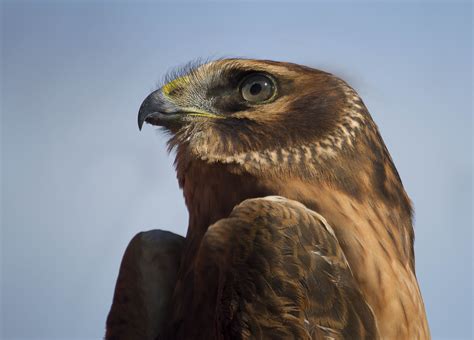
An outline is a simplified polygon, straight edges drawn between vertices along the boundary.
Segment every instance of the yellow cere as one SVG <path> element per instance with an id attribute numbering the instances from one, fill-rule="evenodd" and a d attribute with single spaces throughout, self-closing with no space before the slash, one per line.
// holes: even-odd
<path id="1" fill-rule="evenodd" d="M 189 77 L 187 76 L 183 76 L 177 78 L 170 82 L 166 84 L 162 87 L 162 94 L 169 98 L 169 94 L 175 89 L 179 87 L 183 87 L 188 84 L 190 83 Z"/>
<path id="2" fill-rule="evenodd" d="M 170 93 L 175 89 L 179 87 L 183 87 L 189 84 L 190 80 L 188 76 L 183 76 L 178 78 L 166 84 L 162 88 L 162 92 L 164 96 L 171 100 Z M 197 108 L 191 107 L 180 108 L 181 110 L 190 116 L 204 117 L 211 118 L 221 119 L 225 117 L 211 113 L 205 111 Z"/>

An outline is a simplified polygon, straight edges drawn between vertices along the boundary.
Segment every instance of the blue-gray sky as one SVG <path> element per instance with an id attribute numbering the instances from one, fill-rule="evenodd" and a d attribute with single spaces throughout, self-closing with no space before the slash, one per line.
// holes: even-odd
<path id="1" fill-rule="evenodd" d="M 165 138 L 148 126 L 139 134 L 135 118 L 140 104 L 168 69 L 199 57 L 243 56 L 295 62 L 323 69 L 341 76 L 358 90 L 378 124 L 416 209 L 416 267 L 434 339 L 468 339 L 472 337 L 472 74 L 472 5 L 467 2 L 416 3 L 405 2 L 243 3 L 203 3 L 21 2 L 4 2 L 2 6 L 1 92 L 2 96 L 1 141 L 2 145 L 1 298 L 2 339 L 99 339 L 102 335 L 121 256 L 129 240 L 139 231 L 158 227 L 184 234 L 187 226 L 187 214 L 172 166 L 172 157 L 165 153 Z"/>

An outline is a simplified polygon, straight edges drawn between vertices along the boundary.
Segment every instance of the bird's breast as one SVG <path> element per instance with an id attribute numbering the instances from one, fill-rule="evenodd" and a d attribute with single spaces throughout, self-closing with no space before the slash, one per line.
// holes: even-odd
<path id="1" fill-rule="evenodd" d="M 295 181 L 288 184 L 282 188 L 282 195 L 289 198 L 298 200 L 324 217 L 332 227 L 344 252 L 356 280 L 363 294 L 375 313 L 381 335 L 387 339 L 425 339 L 429 338 L 429 333 L 424 306 L 412 265 L 413 261 L 411 252 L 412 242 L 410 238 L 411 218 L 404 213 L 379 201 L 367 199 L 355 199 L 347 194 L 321 184 L 317 185 L 310 185 Z"/>
<path id="2" fill-rule="evenodd" d="M 322 182 L 312 183 L 296 179 L 279 180 L 232 173 L 223 169 L 217 165 L 212 167 L 198 166 L 190 169 L 181 182 L 190 216 L 190 222 L 187 237 L 187 248 L 184 255 L 183 268 L 191 267 L 194 255 L 208 227 L 220 219 L 227 217 L 236 205 L 249 198 L 277 195 L 298 201 L 322 215 L 333 228 L 361 291 L 376 315 L 379 329 L 384 338 L 390 339 L 411 338 L 430 338 L 422 299 L 414 273 L 410 233 L 412 226 L 409 214 L 388 206 L 383 202 L 369 197 L 355 198 Z"/>

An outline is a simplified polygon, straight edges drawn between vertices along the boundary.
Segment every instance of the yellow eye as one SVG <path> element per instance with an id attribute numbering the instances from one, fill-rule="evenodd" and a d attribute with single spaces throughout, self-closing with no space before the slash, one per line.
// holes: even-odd
<path id="1" fill-rule="evenodd" d="M 261 103 L 266 101 L 270 99 L 274 96 L 276 88 L 273 80 L 269 77 L 265 75 L 261 74 L 253 74 L 244 79 L 240 87 L 240 91 L 243 98 L 247 101 L 251 103 Z"/>

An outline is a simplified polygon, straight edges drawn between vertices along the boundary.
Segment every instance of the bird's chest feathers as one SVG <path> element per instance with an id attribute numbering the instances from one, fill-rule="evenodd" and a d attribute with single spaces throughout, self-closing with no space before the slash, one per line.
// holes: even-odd
<path id="1" fill-rule="evenodd" d="M 412 241 L 410 232 L 412 227 L 410 217 L 404 212 L 381 201 L 371 200 L 358 200 L 345 193 L 336 190 L 323 184 L 314 186 L 309 185 L 298 182 L 284 184 L 280 190 L 282 195 L 299 201 L 324 216 L 332 227 L 350 265 L 354 276 L 363 294 L 373 309 L 384 334 L 409 334 L 414 331 L 407 329 L 422 324 L 422 320 L 411 320 L 403 319 L 405 315 L 422 315 L 423 305 L 412 266 Z"/>
<path id="2" fill-rule="evenodd" d="M 411 219 L 404 212 L 375 200 L 360 200 L 323 183 L 311 183 L 295 180 L 275 180 L 230 172 L 221 165 L 208 166 L 196 162 L 178 177 L 183 190 L 190 217 L 189 227 L 187 236 L 188 244 L 184 262 L 190 264 L 204 234 L 209 226 L 220 219 L 227 217 L 235 206 L 248 198 L 278 195 L 299 201 L 325 217 L 334 230 L 363 294 L 376 313 L 381 328 L 387 328 L 388 335 L 392 331 L 402 334 L 408 330 L 397 329 L 400 324 L 407 325 L 407 320 L 394 320 L 393 315 L 401 316 L 422 308 L 421 300 L 412 268 L 411 257 L 412 241 L 410 237 Z"/>

